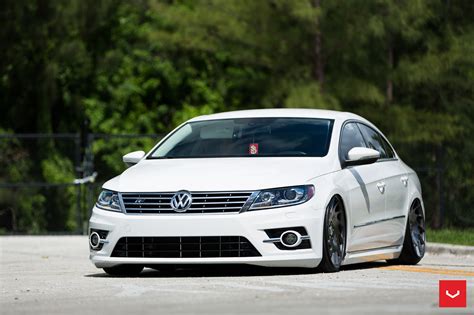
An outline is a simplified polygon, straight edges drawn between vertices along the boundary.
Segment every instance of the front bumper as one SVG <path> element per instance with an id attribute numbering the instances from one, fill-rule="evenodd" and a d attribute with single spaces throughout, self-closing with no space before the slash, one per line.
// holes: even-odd
<path id="1" fill-rule="evenodd" d="M 311 202 L 296 206 L 247 212 L 236 214 L 138 214 L 127 214 L 107 211 L 94 207 L 90 222 L 90 229 L 96 229 L 109 231 L 106 241 L 100 251 L 90 250 L 90 258 L 97 268 L 110 267 L 122 264 L 141 264 L 145 265 L 168 264 L 247 264 L 274 267 L 305 267 L 310 268 L 318 266 L 322 256 L 322 233 L 324 210 L 311 207 Z M 116 244 L 121 237 L 135 237 L 177 236 L 245 236 L 262 255 L 257 257 L 229 257 L 207 258 L 146 258 L 110 257 Z M 301 226 L 305 228 L 310 238 L 311 249 L 285 250 L 280 250 L 272 243 L 263 242 L 269 238 L 264 230 L 290 227 Z"/>

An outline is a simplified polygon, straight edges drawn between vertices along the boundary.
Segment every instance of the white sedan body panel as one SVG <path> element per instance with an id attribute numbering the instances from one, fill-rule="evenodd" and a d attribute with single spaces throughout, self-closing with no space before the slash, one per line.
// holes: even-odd
<path id="1" fill-rule="evenodd" d="M 328 172 L 327 170 L 333 168 L 335 163 L 328 159 L 303 157 L 270 157 L 266 158 L 220 158 L 198 159 L 143 160 L 138 164 L 129 168 L 121 175 L 104 185 L 105 189 L 123 192 L 172 192 L 181 190 L 198 191 L 243 191 L 299 185 L 306 183 L 308 179 L 320 176 Z M 291 172 L 285 172 L 289 168 Z"/>
<path id="2" fill-rule="evenodd" d="M 247 212 L 241 214 L 201 215 L 125 215 L 94 208 L 90 226 L 99 229 L 111 230 L 108 237 L 109 241 L 102 249 L 90 257 L 97 267 L 106 267 L 124 263 L 161 264 L 224 263 L 232 264 L 243 263 L 265 266 L 315 267 L 318 265 L 321 257 L 321 247 L 317 245 L 322 243 L 321 234 L 323 211 L 319 211 L 306 204 L 287 208 Z M 144 237 L 151 236 L 168 236 L 172 235 L 187 236 L 214 236 L 218 235 L 227 236 L 238 235 L 246 237 L 263 256 L 257 257 L 219 258 L 122 258 L 110 257 L 116 242 L 124 235 Z M 313 248 L 294 251 L 281 251 L 272 244 L 262 242 L 269 237 L 265 234 L 264 229 L 283 227 L 289 226 L 305 226 L 311 239 L 314 243 Z"/>
<path id="3" fill-rule="evenodd" d="M 90 250 L 90 258 L 95 265 L 100 268 L 124 264 L 228 264 L 241 263 L 265 266 L 316 267 L 320 263 L 323 253 L 323 232 L 326 207 L 333 196 L 338 195 L 343 201 L 347 223 L 347 238 L 345 264 L 398 257 L 403 245 L 408 210 L 414 199 L 421 199 L 421 189 L 416 173 L 403 163 L 398 156 L 389 160 L 382 160 L 366 165 L 343 167 L 339 156 L 339 148 L 341 129 L 348 120 L 361 122 L 380 132 L 377 128 L 361 117 L 349 113 L 315 110 L 282 109 L 232 112 L 194 118 L 190 121 L 201 121 L 232 118 L 285 117 L 324 118 L 334 120 L 328 155 L 321 157 L 258 157 L 226 158 L 148 159 L 153 149 L 138 163 L 104 184 L 103 189 L 121 193 L 173 193 L 184 190 L 194 193 L 201 192 L 252 192 L 267 189 L 311 184 L 315 188 L 313 197 L 305 203 L 285 207 L 236 213 L 186 213 L 150 214 L 107 211 L 95 206 L 90 221 L 90 229 L 103 230 L 109 232 L 100 250 Z M 254 257 L 175 258 L 111 257 L 117 242 L 123 237 L 189 237 L 220 236 L 241 236 L 246 238 L 261 255 Z M 270 242 L 266 230 L 290 227 L 305 227 L 310 241 L 310 248 L 291 250 L 282 250 Z"/>

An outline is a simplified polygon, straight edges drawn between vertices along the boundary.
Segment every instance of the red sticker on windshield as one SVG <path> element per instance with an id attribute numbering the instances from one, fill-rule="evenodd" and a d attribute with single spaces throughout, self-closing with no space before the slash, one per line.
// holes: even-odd
<path id="1" fill-rule="evenodd" d="M 254 155 L 258 154 L 258 143 L 252 143 L 250 144 L 249 145 L 249 153 L 250 155 Z"/>

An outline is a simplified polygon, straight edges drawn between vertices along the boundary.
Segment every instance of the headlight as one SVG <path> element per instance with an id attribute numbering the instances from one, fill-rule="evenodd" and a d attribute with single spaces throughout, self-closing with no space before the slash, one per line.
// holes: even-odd
<path id="1" fill-rule="evenodd" d="M 103 190 L 100 194 L 97 201 L 96 206 L 102 209 L 112 211 L 122 212 L 122 211 L 119 198 L 118 193 L 111 191 L 107 190 Z"/>
<path id="2" fill-rule="evenodd" d="M 314 193 L 314 186 L 310 185 L 306 185 L 304 186 L 299 186 L 280 188 L 265 190 L 260 191 L 260 192 L 250 207 L 248 211 L 255 210 L 288 206 L 304 203 L 313 197 Z"/>

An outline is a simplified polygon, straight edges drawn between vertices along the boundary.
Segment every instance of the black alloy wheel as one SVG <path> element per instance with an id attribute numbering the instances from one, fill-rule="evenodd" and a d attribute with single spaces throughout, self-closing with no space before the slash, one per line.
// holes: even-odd
<path id="1" fill-rule="evenodd" d="M 405 236 L 402 251 L 398 259 L 389 260 L 388 262 L 391 263 L 411 265 L 417 264 L 424 256 L 426 247 L 426 231 L 424 214 L 420 199 L 416 199 L 412 204 L 409 210 L 407 223 L 405 232 Z"/>
<path id="2" fill-rule="evenodd" d="M 339 270 L 344 258 L 345 254 L 347 234 L 345 210 L 340 197 L 335 196 L 330 201 L 326 209 L 324 226 L 323 237 L 323 257 L 319 267 L 320 270 L 324 272 L 335 272 Z"/>

